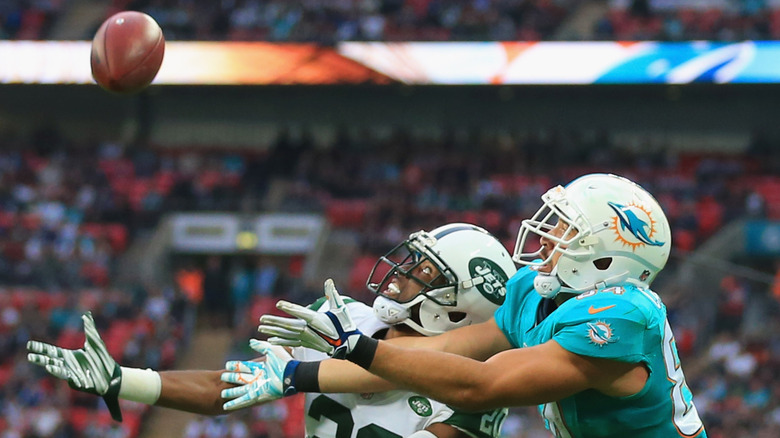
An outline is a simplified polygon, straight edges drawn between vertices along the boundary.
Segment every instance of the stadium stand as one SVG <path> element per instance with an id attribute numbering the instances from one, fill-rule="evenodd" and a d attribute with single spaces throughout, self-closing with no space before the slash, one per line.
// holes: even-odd
<path id="1" fill-rule="evenodd" d="M 20 421 L 13 414 L 21 409 L 59 418 L 52 430 L 98 437 L 119 426 L 129 436 L 137 435 L 146 406 L 129 406 L 128 420 L 120 426 L 113 425 L 98 400 L 65 390 L 26 365 L 22 351 L 27 338 L 52 338 L 59 345 L 76 348 L 81 342 L 79 313 L 87 308 L 93 310 L 110 352 L 124 365 L 170 368 L 179 349 L 186 346 L 198 293 L 187 293 L 186 280 L 158 285 L 112 285 L 117 265 L 134 236 L 153 227 L 164 211 L 237 209 L 245 197 L 259 196 L 255 190 L 269 183 L 247 169 L 271 168 L 284 152 L 274 149 L 266 154 L 231 152 L 135 151 L 107 141 L 93 154 L 83 148 L 68 146 L 40 148 L 40 136 L 7 141 L 0 158 L 3 191 L 0 195 L 0 284 L 14 286 L 1 288 L 0 383 L 3 389 L 3 416 L 7 429 L 49 437 L 57 434 L 36 430 L 48 422 Z M 691 251 L 728 222 L 742 216 L 778 218 L 776 151 L 766 155 L 659 154 L 655 156 L 632 154 L 615 144 L 611 162 L 605 163 L 603 154 L 577 156 L 589 140 L 579 135 L 516 136 L 508 149 L 492 147 L 489 135 L 478 148 L 465 148 L 450 137 L 438 141 L 414 139 L 403 133 L 387 140 L 341 139 L 337 149 L 300 149 L 295 157 L 283 156 L 295 181 L 279 210 L 299 211 L 306 205 L 324 213 L 334 227 L 356 234 L 360 248 L 344 291 L 370 302 L 363 285 L 375 258 L 411 230 L 451 221 L 466 221 L 486 225 L 511 248 L 519 220 L 529 214 L 544 187 L 581 173 L 606 168 L 629 176 L 652 188 L 669 214 L 679 251 Z M 759 423 L 742 420 L 766 414 L 768 428 L 779 409 L 767 394 L 777 390 L 772 364 L 778 361 L 774 337 L 734 346 L 741 333 L 745 314 L 761 291 L 756 284 L 735 278 L 722 282 L 715 339 L 685 323 L 685 297 L 670 301 L 670 316 L 679 319 L 681 355 L 704 358 L 689 378 L 713 436 L 736 436 L 759 431 Z M 266 258 L 231 275 L 233 303 L 250 303 L 246 314 L 233 310 L 234 355 L 248 355 L 244 341 L 254 333 L 256 315 L 273 311 L 273 303 L 281 297 L 301 302 L 311 301 L 321 294 L 317 285 L 300 284 L 300 260 L 275 261 Z M 547 170 L 533 150 L 555 150 L 570 157 L 570 165 Z M 220 421 L 204 420 L 191 428 L 239 428 Z M 430 151 L 423 156 L 411 155 L 412 144 Z M 251 420 L 250 427 L 259 428 L 264 420 Z M 738 350 L 739 354 L 723 354 L 729 348 Z M 256 418 L 274 414 L 254 412 Z M 305 203 L 295 193 L 307 195 Z"/>
<path id="2" fill-rule="evenodd" d="M 49 38 L 71 38 L 79 33 L 69 28 L 53 34 L 60 20 L 67 21 L 68 27 L 81 26 L 82 38 L 88 38 L 102 19 L 124 9 L 142 10 L 157 19 L 168 40 L 269 41 L 334 43 L 340 41 L 532 41 L 569 39 L 682 41 L 689 40 L 737 41 L 774 39 L 780 36 L 780 2 L 769 0 L 738 1 L 734 0 L 608 0 L 480 0 L 449 2 L 429 0 L 357 1 L 272 1 L 238 0 L 222 2 L 196 2 L 180 0 L 114 0 L 110 3 L 53 0 L 32 2 L 13 0 L 0 5 L 0 39 L 35 40 Z M 94 17 L 94 23 L 68 17 L 69 10 L 85 11 L 83 3 L 90 10 L 104 11 Z M 89 18 L 95 14 L 80 12 Z"/>
<path id="3" fill-rule="evenodd" d="M 611 6 L 607 14 L 597 23 L 595 33 L 597 38 L 608 40 L 706 40 L 725 41 L 764 40 L 777 38 L 779 34 L 777 2 L 760 0 L 756 1 L 741 1 L 719 0 L 708 1 L 688 0 L 669 1 L 663 0 L 616 0 L 611 2 Z"/>

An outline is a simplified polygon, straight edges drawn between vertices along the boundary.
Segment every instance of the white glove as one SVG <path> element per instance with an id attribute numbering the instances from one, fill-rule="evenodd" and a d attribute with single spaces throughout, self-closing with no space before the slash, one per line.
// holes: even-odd
<path id="1" fill-rule="evenodd" d="M 86 339 L 82 349 L 74 350 L 66 349 L 38 341 L 30 340 L 27 344 L 28 354 L 27 359 L 31 363 L 44 367 L 48 373 L 60 379 L 66 380 L 71 388 L 84 392 L 102 396 L 114 420 L 121 422 L 122 418 L 121 412 L 118 402 L 118 397 L 122 376 L 121 368 L 110 355 L 95 326 L 91 312 L 85 312 L 82 317 Z"/>
<path id="2" fill-rule="evenodd" d="M 284 318 L 271 315 L 263 315 L 260 319 L 259 332 L 272 336 L 268 341 L 276 345 L 293 346 L 301 346 L 314 349 L 325 353 L 335 358 L 343 359 L 353 350 L 355 345 L 362 334 L 357 328 L 350 316 L 345 304 L 339 295 L 332 279 L 327 279 L 324 285 L 324 291 L 329 303 L 329 310 L 323 313 L 314 311 L 302 306 L 281 300 L 277 304 L 277 308 L 296 318 Z"/>
<path id="3" fill-rule="evenodd" d="M 237 387 L 223 390 L 221 394 L 222 399 L 231 399 L 223 404 L 223 410 L 228 411 L 235 410 L 261 403 L 278 399 L 284 396 L 284 386 L 283 381 L 285 368 L 292 358 L 283 347 L 273 345 L 267 342 L 251 338 L 250 345 L 252 349 L 265 356 L 265 362 L 243 361 L 228 361 L 225 366 L 226 370 L 221 376 L 221 381 L 241 385 Z"/>

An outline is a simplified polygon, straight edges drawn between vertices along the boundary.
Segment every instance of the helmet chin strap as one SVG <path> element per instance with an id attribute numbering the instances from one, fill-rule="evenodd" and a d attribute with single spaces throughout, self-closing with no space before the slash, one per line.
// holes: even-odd
<path id="1" fill-rule="evenodd" d="M 539 273 L 534 279 L 534 288 L 543 298 L 554 299 L 560 292 L 565 292 L 578 294 L 579 292 L 563 284 L 557 274 L 558 266 L 556 265 L 550 273 L 537 272 Z"/>
<path id="2" fill-rule="evenodd" d="M 556 274 L 555 269 L 550 273 L 538 273 L 533 282 L 536 292 L 544 298 L 553 299 L 561 291 L 562 285 Z"/>
<path id="3" fill-rule="evenodd" d="M 422 293 L 410 301 L 405 303 L 400 303 L 382 295 L 377 296 L 372 306 L 377 317 L 382 321 L 390 325 L 394 325 L 410 321 L 412 316 L 411 309 L 413 306 L 423 301 L 426 297 Z"/>
<path id="4" fill-rule="evenodd" d="M 378 295 L 375 300 L 372 307 L 377 317 L 382 321 L 388 324 L 393 325 L 398 324 L 409 318 L 411 315 L 410 309 L 402 304 L 381 295 Z"/>

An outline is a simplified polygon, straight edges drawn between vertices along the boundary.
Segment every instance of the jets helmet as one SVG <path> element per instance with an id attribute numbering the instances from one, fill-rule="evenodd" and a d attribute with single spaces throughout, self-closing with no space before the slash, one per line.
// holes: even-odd
<path id="1" fill-rule="evenodd" d="M 552 262 L 557 253 L 560 257 L 550 273 L 539 272 L 534 283 L 535 288 L 543 297 L 553 298 L 560 292 L 579 294 L 587 291 L 628 283 L 647 288 L 667 262 L 671 248 L 671 235 L 668 220 L 656 199 L 642 187 L 625 178 L 609 174 L 591 174 L 579 178 L 564 187 L 558 185 L 542 195 L 543 205 L 533 217 L 522 222 L 513 257 L 516 262 L 538 268 Z M 545 253 L 537 247 L 540 237 L 547 238 L 552 249 Z M 550 233 L 553 228 L 561 223 L 566 230 L 562 233 Z"/>
<path id="2" fill-rule="evenodd" d="M 432 230 L 412 233 L 408 238 L 379 259 L 372 270 L 367 281 L 367 287 L 378 295 L 373 306 L 379 319 L 391 325 L 403 323 L 420 333 L 429 336 L 439 334 L 452 329 L 488 320 L 505 299 L 507 280 L 517 271 L 508 251 L 495 237 L 480 227 L 463 223 L 453 223 Z M 416 295 L 403 301 L 387 293 L 388 289 L 398 291 L 393 280 L 402 275 L 422 288 Z M 439 271 L 434 277 L 422 278 L 415 274 L 425 262 L 430 262 Z"/>

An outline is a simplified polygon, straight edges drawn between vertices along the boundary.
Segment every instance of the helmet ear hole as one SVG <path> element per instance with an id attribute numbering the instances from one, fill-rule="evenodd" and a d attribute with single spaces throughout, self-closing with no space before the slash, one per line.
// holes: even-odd
<path id="1" fill-rule="evenodd" d="M 593 263 L 595 267 L 599 270 L 603 271 L 608 269 L 611 265 L 613 260 L 612 257 L 605 257 L 607 258 L 602 258 L 594 260 Z"/>
<path id="2" fill-rule="evenodd" d="M 451 322 L 456 323 L 460 322 L 461 321 L 466 318 L 467 314 L 464 312 L 450 312 L 449 311 L 448 316 Z"/>

